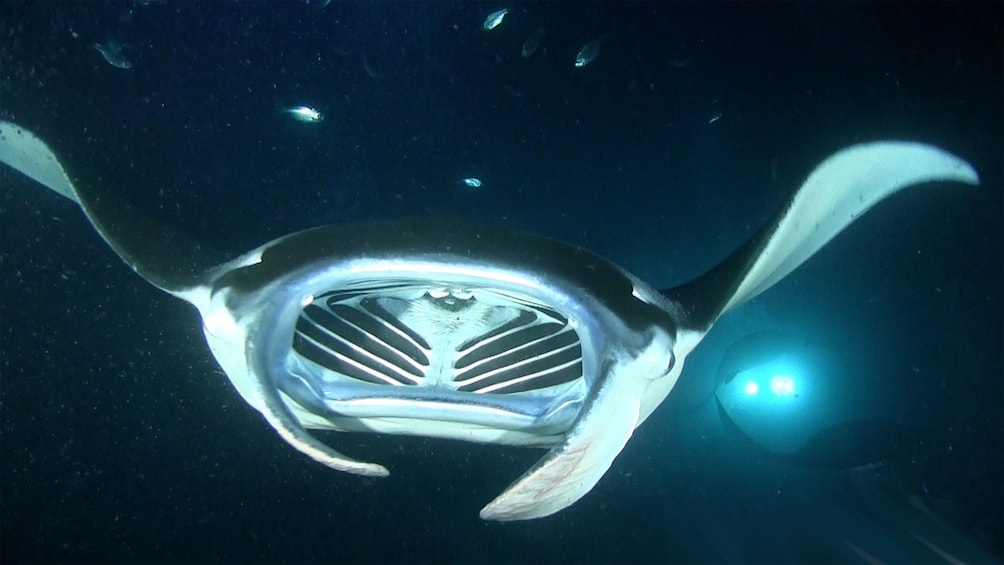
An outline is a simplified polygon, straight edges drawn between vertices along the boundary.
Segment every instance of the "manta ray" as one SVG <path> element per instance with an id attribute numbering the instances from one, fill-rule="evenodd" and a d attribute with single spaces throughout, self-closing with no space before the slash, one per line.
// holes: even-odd
<path id="1" fill-rule="evenodd" d="M 786 204 L 751 239 L 705 274 L 677 287 L 658 289 L 582 247 L 502 227 L 454 222 L 412 220 L 324 226 L 287 235 L 236 257 L 217 252 L 141 214 L 111 189 L 70 177 L 51 149 L 26 128 L 0 121 L 0 161 L 79 205 L 97 232 L 131 269 L 155 286 L 196 307 L 209 349 L 240 395 L 296 450 L 335 470 L 375 477 L 389 475 L 385 466 L 353 459 L 314 437 L 309 429 L 400 434 L 547 448 L 547 454 L 479 512 L 485 520 L 523 520 L 553 515 L 586 495 L 603 476 L 631 436 L 673 390 L 688 357 L 720 316 L 747 302 L 784 278 L 873 205 L 901 189 L 929 182 L 979 183 L 977 173 L 965 161 L 940 149 L 914 142 L 873 142 L 842 149 L 815 168 Z"/>

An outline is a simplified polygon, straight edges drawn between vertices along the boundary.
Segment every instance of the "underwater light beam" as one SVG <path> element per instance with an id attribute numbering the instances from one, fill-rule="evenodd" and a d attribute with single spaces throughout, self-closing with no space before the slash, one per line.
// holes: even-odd
<path id="1" fill-rule="evenodd" d="M 770 388 L 773 393 L 780 396 L 789 396 L 793 394 L 795 388 L 794 381 L 790 376 L 782 375 L 776 375 L 770 379 Z"/>

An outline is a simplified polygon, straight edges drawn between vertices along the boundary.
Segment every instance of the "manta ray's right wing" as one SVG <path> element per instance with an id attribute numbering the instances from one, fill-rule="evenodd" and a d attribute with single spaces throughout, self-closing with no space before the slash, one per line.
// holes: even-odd
<path id="1" fill-rule="evenodd" d="M 11 122 L 0 121 L 0 161 L 79 205 L 96 230 L 125 263 L 150 283 L 172 294 L 179 295 L 204 283 L 211 272 L 231 257 L 193 241 L 184 234 L 149 217 L 126 202 L 111 190 L 84 182 L 74 183 L 49 147 L 31 132 Z"/>
<path id="2" fill-rule="evenodd" d="M 978 185 L 978 176 L 972 167 L 960 158 L 929 145 L 907 142 L 877 142 L 853 146 L 834 154 L 815 169 L 792 198 L 761 231 L 723 262 L 695 280 L 663 292 L 666 296 L 684 306 L 686 311 L 685 327 L 705 333 L 719 316 L 756 296 L 785 277 L 857 218 L 881 200 L 902 189 L 923 183 L 941 181 Z"/>
<path id="3" fill-rule="evenodd" d="M 204 317 L 210 303 L 212 277 L 224 268 L 229 257 L 189 238 L 184 234 L 143 214 L 110 190 L 83 182 L 74 183 L 50 148 L 31 132 L 13 123 L 0 121 L 0 161 L 79 205 L 98 233 L 128 266 L 153 285 L 194 304 Z M 251 374 L 244 350 L 239 347 L 232 350 L 227 348 L 228 344 L 207 330 L 206 336 L 210 348 L 242 396 L 263 415 L 284 440 L 315 460 L 334 469 L 370 476 L 385 476 L 389 472 L 380 465 L 358 462 L 327 446 L 306 433 L 274 388 L 261 387 L 258 380 L 233 377 Z M 237 324 L 217 324 L 233 334 L 227 336 L 241 344 L 247 330 Z"/>

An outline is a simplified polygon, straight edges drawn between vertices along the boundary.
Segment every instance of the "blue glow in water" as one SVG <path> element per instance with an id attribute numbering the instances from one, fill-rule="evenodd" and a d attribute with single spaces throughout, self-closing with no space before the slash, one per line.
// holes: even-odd
<path id="1" fill-rule="evenodd" d="M 770 379 L 770 388 L 773 393 L 780 396 L 789 396 L 793 394 L 795 389 L 794 381 L 791 377 L 784 375 L 776 375 Z"/>

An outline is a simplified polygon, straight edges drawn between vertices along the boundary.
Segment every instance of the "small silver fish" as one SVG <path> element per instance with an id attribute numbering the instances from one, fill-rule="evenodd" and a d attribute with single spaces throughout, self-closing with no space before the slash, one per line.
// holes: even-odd
<path id="1" fill-rule="evenodd" d="M 545 35 L 545 31 L 543 27 L 538 27 L 531 35 L 527 37 L 522 46 L 522 58 L 528 58 L 536 52 L 540 45 L 541 41 Z"/>
<path id="2" fill-rule="evenodd" d="M 574 66 L 578 68 L 584 67 L 593 61 L 599 55 L 602 41 L 606 38 L 606 34 L 597 39 L 585 44 L 579 51 L 575 59 Z"/>
<path id="3" fill-rule="evenodd" d="M 283 111 L 291 116 L 295 120 L 307 123 L 316 123 L 322 121 L 324 118 L 323 114 L 310 106 L 299 106 L 288 108 Z"/>
<path id="4" fill-rule="evenodd" d="M 132 68 L 133 64 L 123 53 L 123 45 L 116 39 L 110 38 L 103 43 L 94 43 L 92 47 L 100 53 L 107 63 L 119 69 L 128 69 Z"/>
<path id="5" fill-rule="evenodd" d="M 501 9 L 489 15 L 485 20 L 483 26 L 484 29 L 489 31 L 492 30 L 502 23 L 505 16 L 508 12 L 508 9 Z"/>
<path id="6" fill-rule="evenodd" d="M 708 124 L 712 124 L 716 122 L 721 119 L 723 113 L 719 111 L 714 113 L 710 119 L 709 118 Z"/>
<path id="7" fill-rule="evenodd" d="M 474 188 L 478 188 L 482 186 L 482 182 L 479 178 L 472 177 L 462 179 L 462 183 L 468 187 Z"/>

